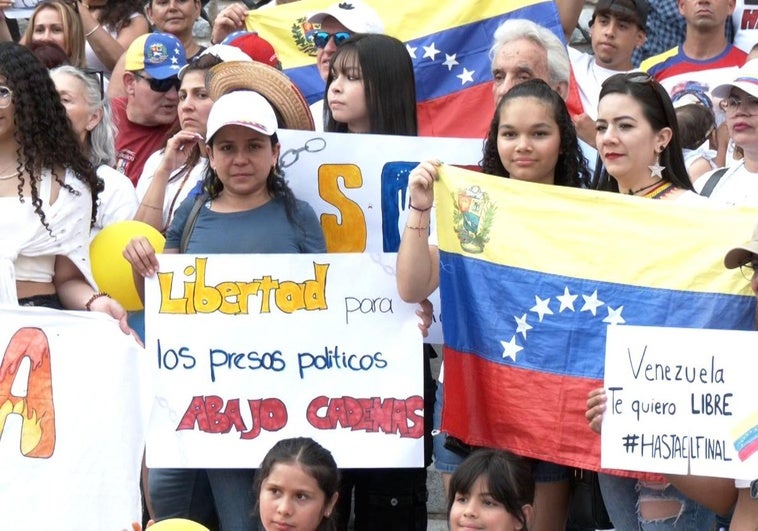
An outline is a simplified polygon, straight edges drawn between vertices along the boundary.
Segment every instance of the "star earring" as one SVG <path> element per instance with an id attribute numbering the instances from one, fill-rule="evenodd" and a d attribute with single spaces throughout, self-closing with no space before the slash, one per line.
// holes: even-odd
<path id="1" fill-rule="evenodd" d="M 662 150 L 660 147 L 656 152 L 656 160 L 654 165 L 648 166 L 651 172 L 651 177 L 654 178 L 663 179 L 662 172 L 666 167 L 660 165 L 660 153 Z"/>

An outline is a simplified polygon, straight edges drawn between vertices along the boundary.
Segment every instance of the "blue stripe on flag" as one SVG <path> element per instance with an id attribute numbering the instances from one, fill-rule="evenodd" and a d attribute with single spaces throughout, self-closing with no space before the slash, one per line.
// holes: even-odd
<path id="1" fill-rule="evenodd" d="M 440 250 L 441 262 L 440 277 L 444 340 L 446 345 L 460 352 L 475 353 L 491 362 L 558 374 L 599 379 L 603 377 L 606 329 L 609 324 L 752 330 L 755 298 L 748 296 L 680 291 L 627 285 L 541 273 L 475 259 Z M 515 359 L 505 356 L 510 351 Z"/>

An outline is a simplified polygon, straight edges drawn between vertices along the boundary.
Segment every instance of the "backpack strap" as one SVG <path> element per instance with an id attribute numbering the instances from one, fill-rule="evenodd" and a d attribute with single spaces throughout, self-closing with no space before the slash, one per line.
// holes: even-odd
<path id="1" fill-rule="evenodd" d="M 204 192 L 197 196 L 189 213 L 182 232 L 179 249 L 180 253 L 185 253 L 188 245 L 189 239 L 194 229 L 200 210 L 209 198 L 208 193 Z"/>
<path id="2" fill-rule="evenodd" d="M 706 183 L 700 193 L 700 195 L 705 197 L 709 197 L 721 179 L 729 168 L 728 167 L 724 167 L 718 169 L 714 171 L 708 179 Z"/>

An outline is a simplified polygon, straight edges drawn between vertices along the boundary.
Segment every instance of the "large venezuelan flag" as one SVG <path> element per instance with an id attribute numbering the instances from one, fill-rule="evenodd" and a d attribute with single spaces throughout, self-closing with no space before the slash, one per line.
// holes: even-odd
<path id="1" fill-rule="evenodd" d="M 440 280 L 445 359 L 443 430 L 471 444 L 509 449 L 525 456 L 598 470 L 600 438 L 591 432 L 584 417 L 587 393 L 603 384 L 606 327 L 626 324 L 752 330 L 755 312 L 754 298 L 739 270 L 725 270 L 722 260 L 726 250 L 748 238 L 758 218 L 758 209 L 723 207 L 707 202 L 659 201 L 608 193 L 520 182 L 443 166 L 440 182 L 435 185 L 440 256 Z"/>
<path id="2" fill-rule="evenodd" d="M 488 54 L 494 31 L 506 18 L 527 18 L 548 27 L 564 40 L 557 10 L 552 0 L 481 0 L 476 2 L 420 0 L 366 0 L 382 17 L 386 33 L 406 43 L 415 68 L 420 132 L 423 136 L 484 137 L 494 110 L 491 88 L 492 76 Z M 305 21 L 308 15 L 332 4 L 338 0 L 304 0 L 268 9 L 250 11 L 247 21 L 248 28 L 257 31 L 274 46 L 282 63 L 284 71 L 298 86 L 310 103 L 324 97 L 324 85 L 315 66 L 316 49 L 305 36 L 313 27 Z"/>

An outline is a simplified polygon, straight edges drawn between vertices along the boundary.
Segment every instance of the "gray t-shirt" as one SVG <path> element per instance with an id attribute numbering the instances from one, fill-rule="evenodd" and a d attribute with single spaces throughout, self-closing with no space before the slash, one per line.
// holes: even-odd
<path id="1" fill-rule="evenodd" d="M 280 198 L 275 198 L 265 204 L 252 210 L 230 213 L 221 213 L 210 210 L 207 205 L 200 209 L 197 220 L 187 245 L 186 253 L 224 253 L 235 254 L 254 253 L 258 254 L 283 253 L 326 253 L 326 248 L 323 233 L 317 217 L 311 206 L 303 201 L 297 199 L 292 223 L 287 217 L 284 200 Z M 183 229 L 195 199 L 191 196 L 185 199 L 177 211 L 166 235 L 166 249 L 179 249 Z"/>

